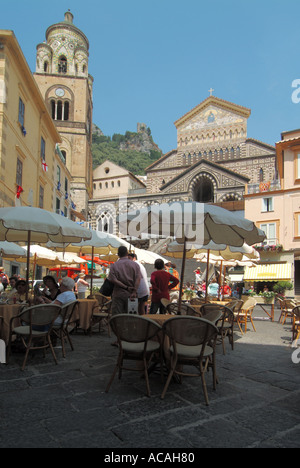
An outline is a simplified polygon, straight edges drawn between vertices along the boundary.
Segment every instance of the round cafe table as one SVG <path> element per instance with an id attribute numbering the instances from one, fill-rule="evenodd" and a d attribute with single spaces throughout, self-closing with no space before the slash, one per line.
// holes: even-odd
<path id="1" fill-rule="evenodd" d="M 0 337 L 6 344 L 7 346 L 9 339 L 9 332 L 10 322 L 11 318 L 19 314 L 20 311 L 22 307 L 22 304 L 6 304 L 2 305 L 1 303 L 0 308 L 0 316 L 3 317 L 3 321 L 2 326 L 0 322 Z"/>

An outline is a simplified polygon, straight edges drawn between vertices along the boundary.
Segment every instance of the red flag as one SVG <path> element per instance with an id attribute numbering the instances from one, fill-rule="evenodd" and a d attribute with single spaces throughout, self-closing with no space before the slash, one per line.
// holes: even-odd
<path id="1" fill-rule="evenodd" d="M 24 190 L 23 189 L 20 185 L 17 185 L 17 187 L 16 198 L 19 199 L 21 194 Z"/>
<path id="2" fill-rule="evenodd" d="M 42 163 L 43 170 L 46 172 L 48 171 L 48 166 L 44 160 Z"/>

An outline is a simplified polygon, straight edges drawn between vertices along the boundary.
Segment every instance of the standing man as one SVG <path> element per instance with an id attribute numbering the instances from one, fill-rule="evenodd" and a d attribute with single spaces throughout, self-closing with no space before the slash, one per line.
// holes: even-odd
<path id="1" fill-rule="evenodd" d="M 139 261 L 138 263 L 137 255 L 134 253 L 129 253 L 128 257 L 134 261 L 139 265 L 141 272 L 141 280 L 137 291 L 138 303 L 138 311 L 139 315 L 143 315 L 148 312 L 146 312 L 146 306 L 148 299 L 150 295 L 150 288 L 148 284 L 148 282 L 147 273 L 145 268 Z"/>
<path id="2" fill-rule="evenodd" d="M 137 297 L 137 292 L 141 278 L 141 273 L 139 265 L 128 258 L 128 249 L 124 246 L 119 246 L 118 253 L 119 259 L 111 266 L 108 280 L 115 284 L 112 296 L 112 315 L 128 313 L 128 299 L 133 299 Z"/>

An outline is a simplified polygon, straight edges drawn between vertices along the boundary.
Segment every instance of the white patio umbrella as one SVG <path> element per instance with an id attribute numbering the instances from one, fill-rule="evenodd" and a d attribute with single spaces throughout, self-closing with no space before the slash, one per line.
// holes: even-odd
<path id="1" fill-rule="evenodd" d="M 260 256 L 254 247 L 250 246 L 245 243 L 239 247 L 223 244 L 217 244 L 212 241 L 205 245 L 199 245 L 192 243 L 186 242 L 185 245 L 174 241 L 165 247 L 163 251 L 169 256 L 177 258 L 181 258 L 183 255 L 184 249 L 186 249 L 186 258 L 192 258 L 207 263 L 206 276 L 206 284 L 208 285 L 209 264 L 211 263 L 215 264 L 220 261 L 222 270 L 224 261 L 239 261 L 252 259 L 259 262 Z M 208 288 L 206 288 L 206 300 L 207 298 Z"/>
<path id="2" fill-rule="evenodd" d="M 0 208 L 0 241 L 21 242 L 27 243 L 28 250 L 27 253 L 27 272 L 26 279 L 29 280 L 30 243 L 41 243 L 46 244 L 49 240 L 53 242 L 63 242 L 67 243 L 74 242 L 79 242 L 85 239 L 90 239 L 91 235 L 90 231 L 65 217 L 56 214 L 39 208 L 31 207 L 16 207 Z"/>
<path id="3" fill-rule="evenodd" d="M 133 237 L 140 237 L 142 233 L 159 235 L 166 238 L 172 236 L 176 238 L 179 243 L 183 243 L 182 261 L 181 284 L 183 284 L 187 243 L 192 243 L 205 245 L 212 241 L 217 244 L 223 244 L 237 247 L 241 247 L 245 244 L 251 245 L 262 242 L 265 238 L 265 233 L 257 228 L 253 222 L 234 213 L 217 206 L 194 202 L 173 202 L 175 203 L 156 205 L 120 215 L 118 220 L 120 232 Z M 182 288 L 180 288 L 179 306 L 181 303 L 181 292 Z"/>
<path id="4" fill-rule="evenodd" d="M 76 242 L 72 242 L 67 245 L 60 243 L 52 242 L 48 242 L 47 246 L 53 248 L 66 252 L 71 252 L 76 253 L 82 255 L 91 254 L 91 261 L 92 267 L 94 262 L 94 256 L 103 254 L 107 255 L 111 252 L 115 254 L 120 246 L 123 245 L 120 240 L 115 236 L 108 233 L 99 231 L 91 230 L 91 238 L 78 243 Z M 91 273 L 91 285 L 90 290 L 92 295 L 93 283 L 93 267 Z"/>
<path id="5" fill-rule="evenodd" d="M 14 260 L 15 258 L 22 257 L 27 257 L 27 251 L 23 248 L 17 244 L 13 243 L 14 242 L 2 241 L 4 242 L 0 242 L 0 253 L 1 257 L 5 259 L 10 258 Z"/>

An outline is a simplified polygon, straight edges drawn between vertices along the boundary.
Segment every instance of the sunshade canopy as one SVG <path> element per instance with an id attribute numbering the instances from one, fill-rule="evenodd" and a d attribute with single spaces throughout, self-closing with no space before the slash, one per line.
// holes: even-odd
<path id="1" fill-rule="evenodd" d="M 4 242 L 0 242 L 0 255 L 4 258 L 9 257 L 13 259 L 19 257 L 25 257 L 25 259 L 27 255 L 27 251 L 18 245 L 12 242 L 2 241 Z"/>
<path id="2" fill-rule="evenodd" d="M 276 281 L 280 281 L 282 280 L 291 281 L 291 263 L 283 263 L 281 264 L 267 264 L 257 265 L 256 267 L 252 268 L 247 267 L 244 274 L 244 281 L 250 282 L 269 281 L 267 282 Z"/>
<path id="3" fill-rule="evenodd" d="M 90 239 L 91 235 L 90 231 L 65 217 L 59 215 L 39 208 L 31 207 L 20 207 L 0 208 L 0 241 L 21 242 L 28 242 L 28 234 L 30 231 L 30 242 L 35 243 L 46 243 L 50 240 L 53 242 L 79 242 L 84 239 Z"/>
<path id="4" fill-rule="evenodd" d="M 119 228 L 122 233 L 132 237 L 140 237 L 142 233 L 167 237 L 171 236 L 176 238 L 179 243 L 181 238 L 199 244 L 208 244 L 211 240 L 217 244 L 225 244 L 233 246 L 241 246 L 245 243 L 251 245 L 262 242 L 265 238 L 265 233 L 261 230 L 257 228 L 253 222 L 240 216 L 235 213 L 214 205 L 194 202 L 173 202 L 175 203 L 156 205 L 140 209 L 133 212 L 126 213 L 119 216 Z"/>

